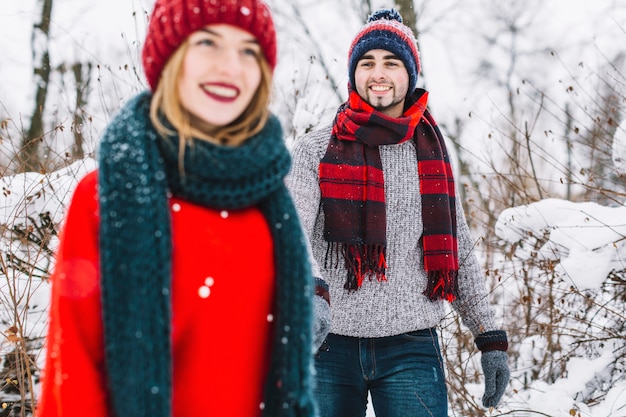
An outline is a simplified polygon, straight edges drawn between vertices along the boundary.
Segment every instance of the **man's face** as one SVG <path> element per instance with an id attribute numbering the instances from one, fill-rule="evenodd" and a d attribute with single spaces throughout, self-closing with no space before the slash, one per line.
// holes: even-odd
<path id="1" fill-rule="evenodd" d="M 355 77 L 356 91 L 363 99 L 377 110 L 391 117 L 400 117 L 403 112 L 403 108 L 409 85 L 409 76 L 404 64 L 397 56 L 390 52 L 382 49 L 375 49 L 367 52 L 361 57 L 356 66 Z"/>

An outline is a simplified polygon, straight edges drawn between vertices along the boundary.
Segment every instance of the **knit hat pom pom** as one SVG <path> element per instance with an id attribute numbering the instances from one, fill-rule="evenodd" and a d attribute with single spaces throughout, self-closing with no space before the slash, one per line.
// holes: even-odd
<path id="1" fill-rule="evenodd" d="M 403 23 L 403 19 L 399 12 L 392 8 L 390 9 L 382 9 L 378 10 L 371 15 L 368 19 L 368 23 L 373 21 L 380 20 L 395 20 L 399 22 L 399 23 Z"/>

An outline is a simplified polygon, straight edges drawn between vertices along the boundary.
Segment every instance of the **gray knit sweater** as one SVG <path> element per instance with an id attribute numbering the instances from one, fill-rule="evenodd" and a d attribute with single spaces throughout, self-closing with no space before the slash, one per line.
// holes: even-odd
<path id="1" fill-rule="evenodd" d="M 323 238 L 324 216 L 320 203 L 318 168 L 330 138 L 331 127 L 327 126 L 296 140 L 292 149 L 293 163 L 291 171 L 287 178 L 287 184 L 292 194 L 306 234 L 309 238 L 314 259 L 313 264 L 314 273 L 326 280 L 329 286 L 331 310 L 331 333 L 356 337 L 384 337 L 437 326 L 447 313 L 444 301 L 431 301 L 422 294 L 427 284 L 427 277 L 423 267 L 420 239 L 423 230 L 417 166 L 417 156 L 413 140 L 401 144 L 381 146 L 380 153 L 384 173 L 387 216 L 387 281 L 365 280 L 361 288 L 356 291 L 349 292 L 343 288 L 346 278 L 346 271 L 340 262 L 339 268 L 324 268 L 327 243 Z M 473 252 L 474 242 L 470 235 L 461 204 L 457 202 L 459 258 L 459 298 L 451 304 L 474 335 L 496 329 L 493 312 L 489 304 L 483 275 Z"/>

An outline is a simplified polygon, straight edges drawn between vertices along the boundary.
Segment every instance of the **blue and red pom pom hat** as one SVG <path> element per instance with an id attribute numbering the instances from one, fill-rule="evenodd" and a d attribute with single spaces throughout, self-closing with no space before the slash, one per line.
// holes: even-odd
<path id="1" fill-rule="evenodd" d="M 391 52 L 403 61 L 409 75 L 409 95 L 413 92 L 416 87 L 420 64 L 417 42 L 410 28 L 403 24 L 403 20 L 400 14 L 394 9 L 381 9 L 372 14 L 365 25 L 356 36 L 351 45 L 348 53 L 349 67 L 349 80 L 351 87 L 355 89 L 355 70 L 358 62 L 365 53 L 374 49 L 383 49 Z"/>

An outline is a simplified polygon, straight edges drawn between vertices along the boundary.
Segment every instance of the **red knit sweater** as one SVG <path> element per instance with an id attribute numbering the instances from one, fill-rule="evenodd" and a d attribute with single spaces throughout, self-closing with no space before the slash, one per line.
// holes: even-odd
<path id="1" fill-rule="evenodd" d="M 268 369 L 270 350 L 271 317 L 274 289 L 274 270 L 273 247 L 268 226 L 260 211 L 254 208 L 238 211 L 209 210 L 177 199 L 171 199 L 173 254 L 172 303 L 173 361 L 173 417 L 221 416 L 246 417 L 260 416 L 264 380 Z M 67 214 L 53 276 L 47 351 L 41 395 L 37 413 L 38 417 L 110 417 L 108 410 L 99 278 L 97 176 L 94 171 L 78 184 Z"/>

